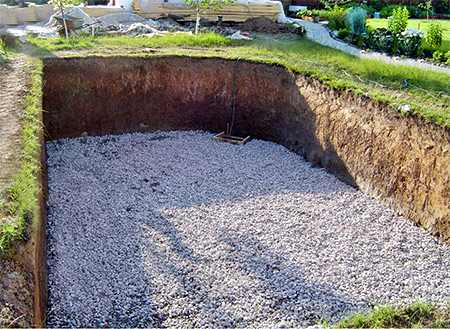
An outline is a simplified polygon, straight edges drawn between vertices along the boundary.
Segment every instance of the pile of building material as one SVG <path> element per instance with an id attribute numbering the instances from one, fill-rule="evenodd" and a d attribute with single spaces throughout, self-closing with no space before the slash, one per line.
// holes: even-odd
<path id="1" fill-rule="evenodd" d="M 217 20 L 236 22 L 243 22 L 250 18 L 259 17 L 266 17 L 272 20 L 284 23 L 286 19 L 281 2 L 277 1 L 263 0 L 237 0 L 231 4 L 227 5 L 220 9 L 216 10 L 207 10 L 201 15 L 203 19 L 211 21 L 219 21 Z M 187 6 L 183 0 L 133 0 L 133 9 L 138 15 L 149 18 L 165 17 L 170 15 L 186 21 L 194 21 L 196 17 L 195 10 Z"/>

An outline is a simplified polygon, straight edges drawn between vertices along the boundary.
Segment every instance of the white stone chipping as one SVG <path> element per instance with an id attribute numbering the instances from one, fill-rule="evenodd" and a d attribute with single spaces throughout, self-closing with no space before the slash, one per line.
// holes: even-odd
<path id="1" fill-rule="evenodd" d="M 49 188 L 48 211 L 49 327 L 76 327 L 259 328 L 296 327 L 315 324 L 322 319 L 335 321 L 354 311 L 363 311 L 379 303 L 404 304 L 420 299 L 443 304 L 450 300 L 450 248 L 438 242 L 428 233 L 361 192 L 343 183 L 322 169 L 312 167 L 299 156 L 276 144 L 257 140 L 241 146 L 214 141 L 211 134 L 200 132 L 161 132 L 157 133 L 69 139 L 47 143 Z"/>

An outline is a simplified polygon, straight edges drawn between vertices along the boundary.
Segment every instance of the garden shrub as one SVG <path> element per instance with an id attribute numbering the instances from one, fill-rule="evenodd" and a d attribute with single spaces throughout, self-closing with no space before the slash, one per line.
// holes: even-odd
<path id="1" fill-rule="evenodd" d="M 328 27 L 332 30 L 339 30 L 346 27 L 345 22 L 346 13 L 346 9 L 342 7 L 336 6 L 329 11 L 328 22 Z"/>
<path id="2" fill-rule="evenodd" d="M 422 50 L 421 47 L 423 37 L 423 33 L 418 30 L 408 29 L 400 34 L 397 38 L 398 38 L 398 50 L 399 54 L 411 57 L 416 57 L 420 55 Z"/>
<path id="3" fill-rule="evenodd" d="M 311 17 L 312 15 L 312 11 L 307 9 L 302 9 L 297 12 L 297 17 L 306 17 L 304 16 Z"/>
<path id="4" fill-rule="evenodd" d="M 426 34 L 425 41 L 428 47 L 434 50 L 435 50 L 439 49 L 442 43 L 443 35 L 443 30 L 440 24 L 438 23 L 431 23 L 428 30 Z"/>
<path id="5" fill-rule="evenodd" d="M 446 62 L 448 58 L 447 59 L 447 54 L 440 50 L 435 50 L 437 51 L 433 52 L 433 60 L 437 62 L 444 63 Z"/>
<path id="6" fill-rule="evenodd" d="M 388 30 L 389 30 L 394 34 L 399 34 L 403 32 L 406 28 L 408 23 L 409 13 L 406 7 L 399 7 L 395 9 L 394 10 L 392 15 L 388 20 Z"/>
<path id="7" fill-rule="evenodd" d="M 367 44 L 369 48 L 374 50 L 387 53 L 391 53 L 392 49 L 393 41 L 393 37 L 392 32 L 385 28 L 381 28 L 370 31 L 368 37 Z"/>
<path id="8" fill-rule="evenodd" d="M 347 28 L 343 28 L 338 31 L 338 38 L 343 39 L 347 38 L 349 36 L 350 32 Z"/>
<path id="9" fill-rule="evenodd" d="M 346 25 L 350 32 L 354 35 L 359 36 L 366 32 L 366 25 L 367 13 L 363 8 L 359 7 L 352 7 L 347 12 L 345 21 Z"/>
<path id="10" fill-rule="evenodd" d="M 328 21 L 329 11 L 325 10 L 314 9 L 310 11 L 313 17 L 319 17 L 323 19 L 327 19 Z"/>
<path id="11" fill-rule="evenodd" d="M 381 18 L 388 18 L 393 15 L 394 10 L 401 7 L 398 5 L 388 5 L 381 8 L 380 13 Z"/>

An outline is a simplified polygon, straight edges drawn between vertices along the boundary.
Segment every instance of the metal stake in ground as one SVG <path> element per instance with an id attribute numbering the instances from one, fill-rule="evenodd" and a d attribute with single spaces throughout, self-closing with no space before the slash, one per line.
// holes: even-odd
<path id="1" fill-rule="evenodd" d="M 218 134 L 214 136 L 214 139 L 221 141 L 230 143 L 235 144 L 245 144 L 250 140 L 250 136 L 244 137 L 233 136 L 232 132 L 235 121 L 236 113 L 236 103 L 237 87 L 236 76 L 238 60 L 234 65 L 232 81 L 231 100 L 231 123 L 227 122 L 226 127 L 226 131 Z"/>

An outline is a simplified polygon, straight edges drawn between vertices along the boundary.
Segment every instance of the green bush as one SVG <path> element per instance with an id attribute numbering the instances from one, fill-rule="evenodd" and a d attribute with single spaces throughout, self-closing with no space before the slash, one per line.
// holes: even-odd
<path id="1" fill-rule="evenodd" d="M 359 36 L 366 32 L 366 27 L 367 13 L 363 8 L 359 7 L 352 7 L 347 11 L 345 22 L 348 29 L 353 35 Z"/>
<path id="2" fill-rule="evenodd" d="M 303 17 L 308 16 L 308 17 L 312 16 L 312 11 L 307 9 L 302 9 L 297 12 L 297 17 Z"/>
<path id="3" fill-rule="evenodd" d="M 395 9 L 394 10 L 392 15 L 388 20 L 388 30 L 390 31 L 394 34 L 399 34 L 403 32 L 406 28 L 408 23 L 409 13 L 406 7 L 400 7 Z"/>
<path id="4" fill-rule="evenodd" d="M 388 18 L 393 15 L 394 10 L 401 7 L 398 5 L 389 5 L 382 7 L 380 11 L 380 16 L 383 18 Z"/>
<path id="5" fill-rule="evenodd" d="M 350 32 L 347 28 L 343 28 L 338 31 L 338 38 L 343 39 L 347 38 L 350 34 Z"/>
<path id="6" fill-rule="evenodd" d="M 381 28 L 370 31 L 368 37 L 367 44 L 369 48 L 374 50 L 387 53 L 391 53 L 393 44 L 393 36 L 391 32 L 385 28 Z"/>
<path id="7" fill-rule="evenodd" d="M 426 34 L 425 41 L 428 47 L 434 50 L 436 50 L 440 48 L 442 44 L 443 35 L 443 31 L 442 26 L 438 23 L 431 23 L 428 30 Z"/>
<path id="8" fill-rule="evenodd" d="M 445 63 L 447 60 L 447 54 L 440 50 L 436 50 L 433 54 L 432 56 L 434 61 L 441 63 Z"/>
<path id="9" fill-rule="evenodd" d="M 332 30 L 339 30 L 346 27 L 345 21 L 346 13 L 346 9 L 342 7 L 336 6 L 334 8 L 329 11 L 328 22 L 328 27 Z"/>
<path id="10" fill-rule="evenodd" d="M 398 54 L 403 55 L 410 57 L 416 57 L 420 55 L 422 50 L 421 46 L 423 37 L 423 32 L 416 30 L 406 30 L 397 36 Z"/>
<path id="11" fill-rule="evenodd" d="M 325 10 L 324 10 L 315 9 L 311 10 L 313 18 L 314 17 L 319 17 L 323 19 L 328 19 L 329 13 L 329 11 Z"/>
<path id="12" fill-rule="evenodd" d="M 424 50 L 422 46 L 423 44 L 423 34 L 420 30 L 408 29 L 400 33 L 395 33 L 385 28 L 379 28 L 374 30 L 369 30 L 365 43 L 368 48 L 385 53 L 396 55 L 404 55 L 410 57 L 416 57 L 421 56 Z"/>

